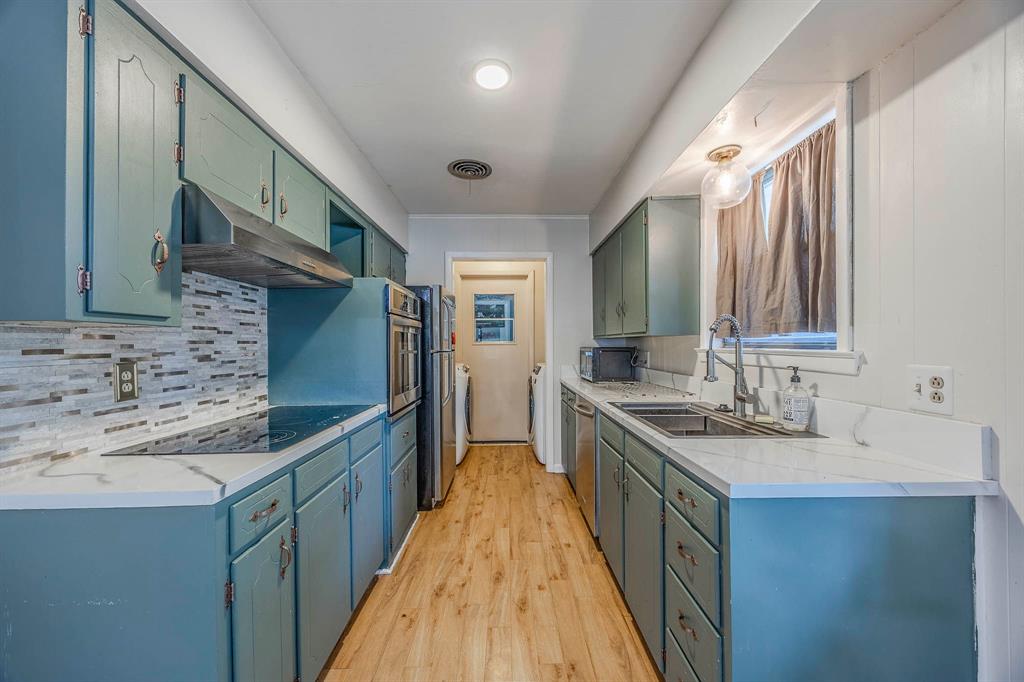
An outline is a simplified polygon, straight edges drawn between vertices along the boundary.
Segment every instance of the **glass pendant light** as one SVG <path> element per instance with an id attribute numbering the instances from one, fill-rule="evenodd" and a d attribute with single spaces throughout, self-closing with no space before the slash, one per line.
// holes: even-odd
<path id="1" fill-rule="evenodd" d="M 736 160 L 742 149 L 740 145 L 726 145 L 715 149 L 707 154 L 707 159 L 717 164 L 704 176 L 701 187 L 702 198 L 707 201 L 712 208 L 721 209 L 736 206 L 746 198 L 752 188 L 752 178 L 749 170 L 741 163 Z"/>

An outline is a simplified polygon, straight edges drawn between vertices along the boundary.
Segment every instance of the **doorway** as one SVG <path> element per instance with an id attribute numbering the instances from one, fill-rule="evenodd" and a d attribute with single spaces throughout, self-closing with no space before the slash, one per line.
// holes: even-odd
<path id="1" fill-rule="evenodd" d="M 457 327 L 456 362 L 467 365 L 472 386 L 472 408 L 470 412 L 470 432 L 473 443 L 527 442 L 530 434 L 531 405 L 530 380 L 535 364 L 544 361 L 546 324 L 545 315 L 546 263 L 542 261 L 488 261 L 475 260 L 453 262 L 453 281 L 457 304 Z"/>

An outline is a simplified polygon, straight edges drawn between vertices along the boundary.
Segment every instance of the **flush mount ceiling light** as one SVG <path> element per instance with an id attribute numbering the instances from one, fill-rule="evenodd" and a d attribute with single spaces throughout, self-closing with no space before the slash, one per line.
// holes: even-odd
<path id="1" fill-rule="evenodd" d="M 481 87 L 487 90 L 498 90 L 503 88 L 510 82 L 511 74 L 509 66 L 500 60 L 492 59 L 488 59 L 483 61 L 476 65 L 473 72 L 475 82 Z"/>
<path id="2" fill-rule="evenodd" d="M 738 145 L 726 145 L 716 148 L 707 154 L 707 160 L 717 163 L 704 177 L 701 187 L 702 198 L 710 203 L 710 207 L 720 209 L 736 206 L 746 198 L 752 188 L 752 180 L 750 172 L 744 165 L 736 160 L 743 148 Z"/>

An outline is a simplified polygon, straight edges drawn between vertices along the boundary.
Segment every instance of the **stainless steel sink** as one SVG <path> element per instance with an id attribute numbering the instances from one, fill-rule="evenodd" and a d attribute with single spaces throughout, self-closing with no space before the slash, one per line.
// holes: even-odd
<path id="1" fill-rule="evenodd" d="M 671 438 L 779 438 L 820 437 L 809 432 L 791 432 L 775 425 L 757 424 L 750 420 L 716 410 L 714 406 L 704 403 L 625 403 L 619 402 L 612 405 L 645 423 L 661 433 Z"/>

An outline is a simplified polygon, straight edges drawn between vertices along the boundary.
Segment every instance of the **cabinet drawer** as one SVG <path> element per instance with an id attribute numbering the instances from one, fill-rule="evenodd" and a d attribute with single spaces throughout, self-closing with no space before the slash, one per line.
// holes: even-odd
<path id="1" fill-rule="evenodd" d="M 721 637 L 685 588 L 677 578 L 671 568 L 665 567 L 666 576 L 665 617 L 669 629 L 701 682 L 719 682 L 722 677 L 722 644 Z"/>
<path id="2" fill-rule="evenodd" d="M 689 522 L 715 545 L 720 544 L 719 502 L 717 498 L 705 490 L 680 471 L 672 467 L 668 467 L 666 473 L 666 497 L 681 514 Z"/>
<path id="3" fill-rule="evenodd" d="M 407 452 L 410 447 L 416 443 L 417 431 L 416 410 L 413 409 L 392 424 L 390 430 L 391 455 L 393 459 L 402 455 Z"/>
<path id="4" fill-rule="evenodd" d="M 662 457 L 640 441 L 631 434 L 625 433 L 625 459 L 639 472 L 658 490 L 662 492 Z"/>
<path id="5" fill-rule="evenodd" d="M 671 506 L 666 510 L 665 547 L 666 560 L 682 583 L 687 587 L 713 624 L 720 626 L 720 577 L 721 565 L 719 552 L 709 543 L 677 512 Z"/>
<path id="6" fill-rule="evenodd" d="M 291 476 L 285 475 L 230 506 L 229 517 L 231 545 L 231 552 L 234 553 L 260 536 L 290 514 L 293 506 Z"/>
<path id="7" fill-rule="evenodd" d="M 351 460 L 353 464 L 375 448 L 383 443 L 383 426 L 381 421 L 378 420 L 360 429 L 349 438 L 350 446 Z"/>
<path id="8" fill-rule="evenodd" d="M 347 439 L 332 446 L 309 461 L 296 468 L 295 473 L 295 498 L 296 504 L 300 504 L 323 485 L 346 469 L 348 464 L 349 443 Z"/>
<path id="9" fill-rule="evenodd" d="M 620 454 L 622 454 L 624 449 L 624 432 L 622 428 L 601 413 L 599 423 L 599 432 L 601 438 Z"/>
<path id="10" fill-rule="evenodd" d="M 666 648 L 666 657 L 665 682 L 700 682 L 692 667 L 686 659 L 679 645 L 671 631 L 666 629 L 665 636 Z"/>

